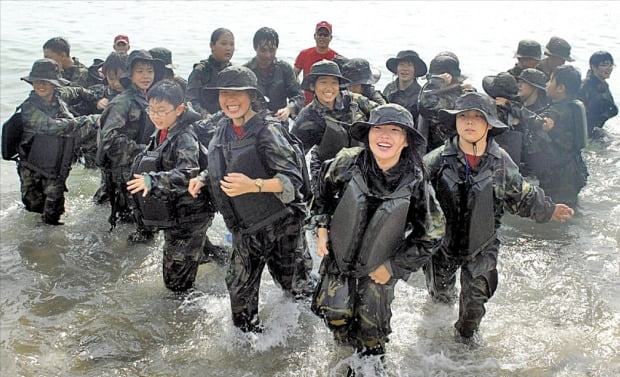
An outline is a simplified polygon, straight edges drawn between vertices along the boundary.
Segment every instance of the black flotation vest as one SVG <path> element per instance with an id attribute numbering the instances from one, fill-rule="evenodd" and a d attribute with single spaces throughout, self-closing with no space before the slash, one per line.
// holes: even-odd
<path id="1" fill-rule="evenodd" d="M 2 158 L 5 160 L 10 160 L 17 161 L 19 158 L 19 145 L 21 141 L 23 132 L 23 125 L 21 117 L 21 105 L 19 105 L 11 117 L 3 123 L 2 132 Z"/>
<path id="2" fill-rule="evenodd" d="M 414 173 L 409 173 L 394 192 L 385 196 L 376 198 L 382 201 L 370 219 L 368 219 L 368 201 L 371 194 L 360 172 L 356 168 L 335 210 L 330 223 L 330 241 L 332 253 L 341 272 L 358 277 L 363 277 L 373 271 L 393 255 L 404 240 L 410 201 L 415 185 Z"/>
<path id="3" fill-rule="evenodd" d="M 341 149 L 353 147 L 362 145 L 363 144 L 351 138 L 349 131 L 351 125 L 345 122 L 340 121 L 327 117 L 324 120 L 325 126 L 325 130 L 322 138 L 320 142 L 317 146 L 317 152 L 320 162 L 334 157 Z"/>

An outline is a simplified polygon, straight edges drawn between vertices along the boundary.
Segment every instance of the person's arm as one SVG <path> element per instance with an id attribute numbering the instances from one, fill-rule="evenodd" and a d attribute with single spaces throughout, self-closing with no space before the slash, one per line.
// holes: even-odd
<path id="1" fill-rule="evenodd" d="M 128 98 L 123 98 L 122 100 L 112 101 L 101 116 L 101 126 L 100 131 L 102 151 L 110 158 L 113 164 L 119 166 L 127 166 L 131 164 L 135 155 L 144 147 L 122 132 L 123 128 L 130 122 L 138 122 L 141 118 L 142 109 L 136 106 L 132 106 L 132 101 Z"/>
<path id="2" fill-rule="evenodd" d="M 325 131 L 325 123 L 323 119 L 319 117 L 319 116 L 312 107 L 312 104 L 309 104 L 300 111 L 291 130 L 292 134 L 299 138 L 303 145 L 304 153 L 308 153 L 313 146 L 320 143 Z"/>
<path id="3" fill-rule="evenodd" d="M 300 111 L 303 107 L 305 99 L 304 94 L 302 90 L 299 82 L 293 69 L 288 65 L 283 65 L 283 75 L 288 101 L 287 109 L 290 117 L 294 118 Z M 281 120 L 287 119 L 283 119 L 277 118 Z"/>
<path id="4" fill-rule="evenodd" d="M 202 93 L 202 89 L 205 84 L 203 80 L 203 72 L 204 66 L 199 62 L 194 68 L 190 74 L 187 81 L 186 97 L 186 101 L 191 103 L 194 110 L 199 113 L 204 117 L 208 114 L 207 110 L 203 108 L 201 103 Z"/>
<path id="5" fill-rule="evenodd" d="M 98 116 L 82 116 L 74 118 L 55 118 L 51 117 L 35 106 L 27 102 L 22 105 L 21 118 L 29 132 L 40 133 L 64 137 L 80 137 L 84 131 L 83 129 L 95 127 Z"/>

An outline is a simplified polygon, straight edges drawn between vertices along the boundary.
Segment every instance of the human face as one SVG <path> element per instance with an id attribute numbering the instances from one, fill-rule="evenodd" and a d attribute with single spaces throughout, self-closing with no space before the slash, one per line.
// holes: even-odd
<path id="1" fill-rule="evenodd" d="M 518 62 L 521 67 L 525 69 L 528 68 L 535 68 L 538 63 L 539 63 L 539 60 L 532 58 L 527 57 L 523 57 L 521 58 L 517 58 Z"/>
<path id="2" fill-rule="evenodd" d="M 477 110 L 467 110 L 461 112 L 456 115 L 456 126 L 459 137 L 469 143 L 477 143 L 483 139 L 485 139 L 488 131 L 491 127 L 487 122 L 483 113 Z"/>
<path id="3" fill-rule="evenodd" d="M 388 124 L 382 125 L 371 126 L 368 133 L 368 145 L 377 163 L 382 170 L 385 171 L 396 165 L 400 158 L 403 149 L 408 146 L 406 132 L 401 126 L 397 125 Z"/>
<path id="4" fill-rule="evenodd" d="M 145 91 L 151 86 L 154 80 L 155 76 L 155 71 L 153 65 L 149 63 L 141 61 L 137 61 L 133 66 L 130 79 L 132 83 L 142 90 Z"/>
<path id="5" fill-rule="evenodd" d="M 121 42 L 116 43 L 113 47 L 116 52 L 120 54 L 127 54 L 130 47 L 129 44 L 126 43 L 121 41 Z"/>
<path id="6" fill-rule="evenodd" d="M 51 83 L 47 81 L 35 80 L 32 84 L 34 90 L 36 94 L 42 98 L 47 102 L 51 102 L 54 92 L 55 86 Z"/>
<path id="7" fill-rule="evenodd" d="M 363 88 L 362 89 L 362 84 L 356 84 L 354 85 L 350 85 L 348 88 L 349 91 L 353 93 L 355 93 L 362 94 Z"/>
<path id="8" fill-rule="evenodd" d="M 409 61 L 400 61 L 397 66 L 396 70 L 399 81 L 404 82 L 410 82 L 414 80 L 415 76 L 415 68 L 413 63 Z"/>
<path id="9" fill-rule="evenodd" d="M 213 57 L 218 61 L 224 63 L 229 62 L 233 55 L 234 51 L 234 36 L 230 33 L 223 33 L 215 43 L 211 43 L 210 45 Z"/>
<path id="10" fill-rule="evenodd" d="M 552 76 L 550 80 L 547 82 L 546 87 L 546 91 L 547 97 L 549 97 L 552 101 L 556 102 L 563 99 L 565 97 L 564 90 L 564 86 L 562 85 L 558 85 L 554 76 Z"/>
<path id="11" fill-rule="evenodd" d="M 44 57 L 44 58 L 48 58 L 54 60 L 58 65 L 62 67 L 62 63 L 64 59 L 65 55 L 64 53 L 57 53 L 49 49 L 43 49 Z"/>
<path id="12" fill-rule="evenodd" d="M 530 97 L 537 89 L 537 88 L 527 82 L 523 80 L 518 80 L 518 95 L 521 100 L 524 100 Z"/>
<path id="13" fill-rule="evenodd" d="M 159 130 L 164 130 L 169 129 L 175 126 L 178 118 L 182 113 L 185 108 L 182 104 L 175 108 L 174 106 L 167 101 L 159 101 L 152 99 L 154 100 L 149 100 L 149 104 L 146 111 L 155 127 Z"/>
<path id="14" fill-rule="evenodd" d="M 316 97 L 322 104 L 331 108 L 335 103 L 335 101 L 339 93 L 339 81 L 337 77 L 331 76 L 319 76 L 313 85 L 310 85 L 311 90 L 313 90 Z"/>
<path id="15" fill-rule="evenodd" d="M 606 60 L 595 67 L 596 66 L 591 66 L 592 73 L 601 80 L 605 80 L 609 78 L 613 70 L 614 66 L 610 61 Z"/>
<path id="16" fill-rule="evenodd" d="M 260 41 L 256 49 L 255 48 L 257 61 L 259 67 L 264 69 L 270 67 L 273 63 L 275 59 L 277 48 L 273 41 Z"/>
<path id="17" fill-rule="evenodd" d="M 120 92 L 124 90 L 124 89 L 120 82 L 120 76 L 121 76 L 123 72 L 121 69 L 118 69 L 114 70 L 106 71 L 106 79 L 108 83 L 109 86 L 113 89 Z"/>
<path id="18" fill-rule="evenodd" d="M 316 43 L 316 47 L 319 49 L 324 50 L 329 48 L 329 44 L 332 40 L 332 36 L 330 32 L 325 28 L 321 28 L 314 34 L 314 38 Z"/>
<path id="19" fill-rule="evenodd" d="M 559 57 L 555 56 L 548 56 L 549 67 L 550 65 L 551 69 L 553 69 L 564 64 L 565 62 L 565 60 Z"/>
<path id="20" fill-rule="evenodd" d="M 227 90 L 223 89 L 219 91 L 219 103 L 226 116 L 233 120 L 233 124 L 239 126 L 244 124 L 255 114 L 251 107 L 251 100 L 250 93 L 246 90 Z"/>

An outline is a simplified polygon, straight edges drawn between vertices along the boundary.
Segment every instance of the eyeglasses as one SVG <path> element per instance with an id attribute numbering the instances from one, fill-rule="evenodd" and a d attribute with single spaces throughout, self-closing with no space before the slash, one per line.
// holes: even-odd
<path id="1" fill-rule="evenodd" d="M 165 117 L 174 111 L 176 110 L 174 109 L 167 111 L 154 111 L 151 107 L 147 107 L 146 106 L 145 111 L 148 115 L 160 117 L 162 118 Z"/>

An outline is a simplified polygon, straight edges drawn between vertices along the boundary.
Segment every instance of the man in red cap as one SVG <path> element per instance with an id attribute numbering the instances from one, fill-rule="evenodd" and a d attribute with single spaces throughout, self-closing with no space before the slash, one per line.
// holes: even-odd
<path id="1" fill-rule="evenodd" d="M 117 35 L 114 39 L 113 49 L 120 54 L 127 55 L 130 48 L 128 36 L 124 35 Z"/>
<path id="2" fill-rule="evenodd" d="M 324 59 L 329 60 L 333 60 L 338 53 L 328 47 L 332 39 L 332 25 L 326 21 L 322 21 L 316 24 L 314 36 L 316 46 L 301 51 L 295 60 L 294 67 L 295 73 L 297 77 L 302 70 L 304 79 L 308 75 L 313 64 Z M 313 99 L 313 93 L 305 90 L 305 104 L 310 103 Z"/>

